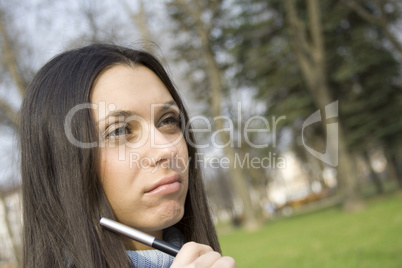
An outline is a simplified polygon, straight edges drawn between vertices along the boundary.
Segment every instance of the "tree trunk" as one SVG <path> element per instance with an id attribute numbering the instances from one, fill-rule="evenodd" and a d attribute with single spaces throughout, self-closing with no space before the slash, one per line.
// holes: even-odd
<path id="1" fill-rule="evenodd" d="M 393 157 L 392 160 L 392 161 L 394 164 L 396 172 L 396 174 L 398 182 L 399 189 L 402 189 L 402 142 L 398 142 L 396 146 L 396 152 Z"/>
<path id="2" fill-rule="evenodd" d="M 205 69 L 210 85 L 212 116 L 217 117 L 222 115 L 221 110 L 223 83 L 221 75 L 221 71 L 211 49 L 211 45 L 209 39 L 209 34 L 206 27 L 203 24 L 201 17 L 201 8 L 192 14 L 196 22 L 195 28 L 196 26 L 197 33 L 202 45 L 201 57 L 204 59 L 205 65 Z M 235 188 L 235 192 L 242 201 L 243 205 L 244 227 L 249 230 L 257 229 L 260 225 L 260 222 L 258 218 L 250 196 L 249 186 L 246 182 L 246 177 L 240 165 L 236 165 L 236 153 L 233 147 L 229 145 L 224 146 L 224 152 L 229 161 L 229 173 L 232 179 L 233 187 Z M 221 130 L 225 129 L 223 120 L 216 119 L 216 128 L 219 132 L 218 138 L 222 141 L 228 141 L 230 138 L 229 134 Z"/>
<path id="3" fill-rule="evenodd" d="M 240 166 L 241 165 L 236 165 L 236 153 L 233 147 L 228 145 L 224 147 L 224 151 L 229 160 L 229 171 L 236 194 L 240 197 L 243 202 L 244 224 L 246 229 L 252 230 L 258 228 L 259 224 L 259 221 L 256 215 L 256 212 L 252 203 L 249 190 L 250 186 L 246 184 L 244 172 Z M 221 104 L 223 84 L 220 74 L 220 71 L 209 47 L 205 46 L 203 56 L 206 62 L 206 67 L 211 87 L 211 96 L 212 116 L 215 117 L 221 116 Z M 221 131 L 219 137 L 221 141 L 228 141 L 230 137 L 227 132 Z M 222 130 L 225 128 L 223 120 L 216 120 L 216 130 Z"/>
<path id="4" fill-rule="evenodd" d="M 396 181 L 397 179 L 399 189 L 402 189 L 402 177 L 400 173 L 400 164 L 397 159 L 397 156 L 395 155 L 394 154 L 391 158 L 390 165 L 392 166 L 392 170 L 394 170 Z"/>
<path id="5" fill-rule="evenodd" d="M 387 177 L 391 180 L 395 181 L 397 184 L 399 189 L 402 189 L 402 178 L 398 173 L 398 162 L 397 160 L 394 152 L 390 152 L 389 149 L 385 151 L 385 154 L 387 162 Z"/>
<path id="6" fill-rule="evenodd" d="M 12 230 L 9 218 L 9 214 L 7 206 L 5 202 L 5 198 L 3 194 L 3 192 L 0 188 L 0 204 L 4 213 L 4 221 L 6 229 L 6 232 L 10 239 L 13 253 L 17 267 L 22 267 L 21 257 L 20 259 L 21 252 L 17 244 L 16 239 L 12 231 Z"/>
<path id="7" fill-rule="evenodd" d="M 324 45 L 319 6 L 319 0 L 306 0 L 308 13 L 310 38 L 307 37 L 307 32 L 302 21 L 298 18 L 294 0 L 286 0 L 285 5 L 290 31 L 290 40 L 298 61 L 302 74 L 318 108 L 323 108 L 334 101 L 330 96 L 330 91 L 328 87 L 326 74 Z M 357 190 L 357 181 L 355 177 L 356 173 L 352 164 L 352 159 L 347 149 L 340 121 L 338 124 L 338 140 L 330 139 L 327 140 L 327 150 L 338 150 L 338 178 L 341 190 L 344 197 L 344 209 L 348 211 L 360 210 L 362 206 L 361 199 Z M 327 127 L 325 121 L 321 119 L 325 134 L 327 131 Z"/>
<path id="8" fill-rule="evenodd" d="M 377 194 L 381 194 L 384 192 L 384 188 L 379 176 L 378 175 L 374 170 L 371 163 L 370 157 L 367 151 L 364 151 L 363 154 L 363 158 L 366 163 L 368 168 L 369 168 L 369 175 L 375 186 Z"/>

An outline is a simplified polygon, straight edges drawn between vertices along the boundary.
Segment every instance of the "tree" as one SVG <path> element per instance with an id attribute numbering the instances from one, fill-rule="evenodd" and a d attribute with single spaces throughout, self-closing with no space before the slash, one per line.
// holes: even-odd
<path id="1" fill-rule="evenodd" d="M 302 122 L 318 108 L 323 108 L 324 102 L 319 106 L 316 101 L 322 95 L 311 93 L 309 89 L 315 80 L 310 79 L 310 86 L 306 87 L 306 69 L 311 68 L 311 74 L 323 72 L 326 77 L 327 95 L 331 97 L 328 101 L 339 100 L 339 121 L 343 126 L 344 142 L 350 152 L 362 154 L 366 150 L 393 139 L 392 145 L 398 144 L 397 138 L 401 131 L 400 124 L 394 116 L 400 108 L 400 91 L 397 86 L 399 65 L 381 38 L 383 30 L 365 21 L 339 1 L 320 1 L 319 10 L 326 17 L 321 22 L 322 46 L 325 51 L 323 62 L 325 71 L 313 62 L 318 52 L 312 53 L 312 49 L 316 49 L 312 36 L 313 31 L 309 17 L 309 11 L 303 1 L 292 1 L 293 12 L 298 20 L 295 33 L 299 41 L 292 41 L 288 12 L 282 1 L 268 1 L 252 0 L 247 2 L 237 1 L 236 13 L 232 15 L 231 22 L 225 30 L 225 42 L 227 50 L 233 55 L 238 70 L 234 77 L 238 87 L 244 86 L 258 89 L 257 98 L 266 100 L 266 114 L 286 114 L 286 119 L 283 123 L 283 127 L 292 129 L 295 138 L 293 147 L 298 148 L 297 137 L 301 130 Z M 323 143 L 324 128 L 311 128 L 313 142 Z M 305 71 L 300 68 L 300 54 L 304 57 Z M 295 52 L 299 48 L 299 57 Z"/>
<path id="2" fill-rule="evenodd" d="M 27 85 L 27 81 L 22 74 L 21 67 L 19 64 L 19 54 L 17 40 L 13 40 L 9 33 L 9 30 L 7 29 L 6 20 L 7 14 L 5 10 L 0 7 L 0 28 L 1 48 L 2 54 L 1 61 L 4 72 L 2 75 L 10 77 L 21 99 L 23 98 Z M 8 126 L 15 130 L 18 130 L 18 121 L 17 110 L 5 99 L 0 99 L 0 114 L 1 124 Z M 9 88 L 12 90 L 13 86 Z"/>
<path id="3" fill-rule="evenodd" d="M 178 37 L 184 39 L 180 46 L 176 48 L 184 60 L 192 62 L 192 71 L 201 70 L 205 78 L 198 86 L 209 92 L 208 99 L 211 106 L 210 112 L 212 117 L 217 118 L 223 114 L 222 110 L 223 92 L 225 87 L 225 83 L 223 71 L 218 62 L 216 53 L 218 48 L 213 41 L 219 31 L 219 22 L 222 18 L 222 7 L 223 1 L 172 0 L 167 3 L 171 18 L 177 23 L 177 32 L 186 33 L 187 37 Z M 229 172 L 235 192 L 241 199 L 243 203 L 244 224 L 247 229 L 255 229 L 259 224 L 250 196 L 249 187 L 245 180 L 246 177 L 243 170 L 235 163 L 236 150 L 231 146 L 227 145 L 223 149 L 226 156 L 228 157 L 230 165 Z M 219 134 L 219 138 L 222 143 L 230 142 L 230 137 L 228 133 L 224 131 L 225 127 L 223 120 L 217 119 L 215 128 Z"/>
<path id="4" fill-rule="evenodd" d="M 366 21 L 372 24 L 380 27 L 384 33 L 386 38 L 390 41 L 396 51 L 397 50 L 402 57 L 402 44 L 399 40 L 395 32 L 390 29 L 396 16 L 400 16 L 401 10 L 401 4 L 397 1 L 393 0 L 387 1 L 382 0 L 367 1 L 345 0 L 341 1 L 353 10 Z M 393 16 L 395 18 L 389 18 L 389 15 Z"/>
<path id="5" fill-rule="evenodd" d="M 397 181 L 399 188 L 402 188 L 402 143 L 399 137 L 402 133 L 402 123 L 392 115 L 402 113 L 402 96 L 401 92 L 402 86 L 402 82 L 392 82 L 391 89 L 389 86 L 384 88 L 384 83 L 377 83 L 376 88 L 382 88 L 383 94 L 379 99 L 378 94 L 371 94 L 377 98 L 370 103 L 377 103 L 372 111 L 374 120 L 377 124 L 369 123 L 373 127 L 366 132 L 372 133 L 375 139 L 384 149 L 388 164 L 388 176 Z M 382 69 L 376 69 L 376 73 L 386 70 L 388 74 L 392 74 L 391 77 L 385 74 L 384 80 L 400 81 L 402 57 L 402 44 L 397 36 L 398 30 L 392 29 L 398 27 L 402 18 L 402 5 L 397 1 L 390 0 L 388 1 L 357 1 L 341 1 L 344 3 L 359 16 L 374 28 L 378 28 L 376 32 L 377 40 L 377 46 L 385 46 L 387 40 L 391 45 L 393 54 L 399 54 L 399 56 L 390 58 L 389 54 L 383 53 L 376 53 L 378 58 L 388 60 L 388 64 L 384 64 Z M 371 77 L 367 77 L 370 81 L 375 82 Z M 396 60 L 399 60 L 399 65 L 396 64 Z M 377 104 L 382 102 L 382 106 Z M 395 78 L 399 75 L 399 79 Z"/>
<path id="6" fill-rule="evenodd" d="M 21 267 L 22 265 L 21 255 L 22 251 L 20 244 L 19 242 L 18 244 L 18 238 L 16 238 L 13 231 L 12 230 L 11 222 L 9 216 L 10 215 L 8 207 L 6 203 L 6 199 L 4 195 L 3 189 L 0 188 L 0 209 L 3 211 L 4 215 L 4 223 L 6 228 L 6 232 L 11 242 L 11 248 L 14 256 L 14 260 L 17 266 L 17 267 Z"/>
<path id="7" fill-rule="evenodd" d="M 308 88 L 312 94 L 317 107 L 323 107 L 333 102 L 328 85 L 323 32 L 322 28 L 320 4 L 318 0 L 306 0 L 307 8 L 308 26 L 307 30 L 297 13 L 294 0 L 285 0 L 285 6 L 290 32 L 290 41 L 294 50 L 302 73 Z M 339 178 L 344 196 L 344 208 L 347 210 L 354 210 L 357 205 L 359 205 L 360 199 L 358 192 L 356 179 L 351 157 L 346 146 L 346 141 L 343 135 L 342 123 L 339 123 L 338 130 L 338 142 L 330 139 L 327 141 L 328 150 L 339 150 Z"/>
<path id="8" fill-rule="evenodd" d="M 140 9 L 136 12 L 132 10 L 132 9 L 125 0 L 123 0 L 122 3 L 130 18 L 133 23 L 138 29 L 140 33 L 142 39 L 146 41 L 144 45 L 144 49 L 150 52 L 152 52 L 152 48 L 150 42 L 154 41 L 155 39 L 149 27 L 148 22 L 148 17 L 144 2 L 143 0 L 138 0 L 139 8 Z"/>
<path id="9" fill-rule="evenodd" d="M 0 66 L 2 87 L 7 91 L 7 96 L 13 95 L 14 91 L 19 99 L 23 98 L 27 84 L 28 77 L 27 76 L 33 73 L 25 67 L 20 59 L 23 53 L 18 36 L 10 34 L 12 26 L 10 23 L 6 23 L 11 17 L 9 10 L 4 6 L 0 6 L 0 43 L 1 49 Z M 17 266 L 21 266 L 22 261 L 21 258 L 21 246 L 18 242 L 18 238 L 13 234 L 11 223 L 9 210 L 6 203 L 6 199 L 4 194 L 6 189 L 4 189 L 10 185 L 0 185 L 0 202 L 1 208 L 4 214 L 4 223 L 6 228 L 6 232 L 11 241 L 11 249 L 13 253 L 15 262 Z M 18 108 L 12 105 L 8 99 L 4 98 L 0 98 L 0 127 L 11 129 L 12 132 L 18 132 L 19 127 L 18 116 Z M 12 184 L 16 182 L 13 180 L 8 183 Z"/>

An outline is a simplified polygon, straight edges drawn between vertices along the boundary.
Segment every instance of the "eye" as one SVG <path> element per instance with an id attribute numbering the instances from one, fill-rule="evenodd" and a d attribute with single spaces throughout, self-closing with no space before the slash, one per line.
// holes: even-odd
<path id="1" fill-rule="evenodd" d="M 173 116 L 171 116 L 167 118 L 162 121 L 160 125 L 164 125 L 169 124 L 174 125 L 178 125 L 180 121 L 179 117 Z"/>
<path id="2" fill-rule="evenodd" d="M 180 115 L 170 114 L 166 116 L 162 118 L 162 119 L 158 125 L 158 127 L 165 127 L 171 129 L 180 129 Z"/>
<path id="3" fill-rule="evenodd" d="M 131 129 L 129 124 L 127 123 L 118 123 L 111 126 L 107 129 L 107 133 L 104 137 L 108 139 L 113 138 L 118 138 L 123 136 L 127 136 L 130 133 Z"/>

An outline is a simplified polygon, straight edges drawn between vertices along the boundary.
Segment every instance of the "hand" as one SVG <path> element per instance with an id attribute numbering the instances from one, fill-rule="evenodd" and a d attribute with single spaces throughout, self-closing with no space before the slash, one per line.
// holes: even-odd
<path id="1" fill-rule="evenodd" d="M 215 251 L 209 246 L 192 242 L 184 244 L 184 245 L 179 252 L 171 266 L 171 268 L 181 268 L 190 267 L 194 268 L 198 267 L 209 268 L 235 268 L 236 264 L 234 259 L 230 257 L 222 257 L 221 254 Z"/>

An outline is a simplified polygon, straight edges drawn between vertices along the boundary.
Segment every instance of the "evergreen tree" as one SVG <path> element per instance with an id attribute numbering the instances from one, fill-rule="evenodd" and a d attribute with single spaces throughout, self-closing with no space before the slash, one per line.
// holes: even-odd
<path id="1" fill-rule="evenodd" d="M 340 116 L 349 150 L 356 152 L 361 152 L 379 144 L 386 146 L 388 140 L 394 145 L 398 144 L 397 138 L 401 133 L 401 124 L 395 115 L 401 113 L 401 89 L 395 82 L 399 74 L 399 66 L 393 54 L 385 45 L 383 29 L 364 20 L 348 7 L 336 0 L 332 1 L 320 1 L 320 9 L 322 13 L 322 25 L 326 58 L 326 72 L 332 99 L 339 100 Z M 295 55 L 290 45 L 289 26 L 286 22 L 286 15 L 282 1 L 268 1 L 252 0 L 235 2 L 239 14 L 233 14 L 232 23 L 228 24 L 225 33 L 225 41 L 238 66 L 235 78 L 238 86 L 246 86 L 258 89 L 258 97 L 266 100 L 268 114 L 285 114 L 287 118 L 286 124 L 300 133 L 301 122 L 317 109 L 312 95 L 307 90 Z M 308 30 L 309 24 L 304 1 L 297 1 L 297 12 Z M 316 128 L 316 135 L 324 134 L 320 128 Z"/>

